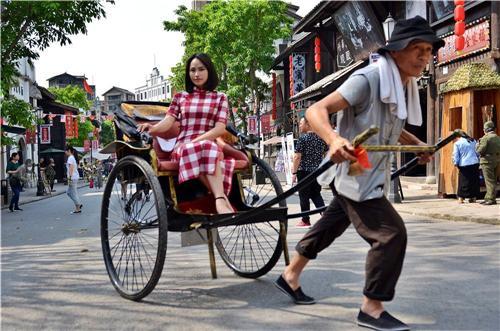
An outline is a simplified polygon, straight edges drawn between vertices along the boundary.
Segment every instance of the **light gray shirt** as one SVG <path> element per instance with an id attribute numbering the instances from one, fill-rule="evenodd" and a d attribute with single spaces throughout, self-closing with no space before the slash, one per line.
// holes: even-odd
<path id="1" fill-rule="evenodd" d="M 380 129 L 379 133 L 367 140 L 364 144 L 379 145 L 396 144 L 404 127 L 405 121 L 397 118 L 396 114 L 391 113 L 388 105 L 380 102 L 379 79 L 378 66 L 371 65 L 354 72 L 337 90 L 351 106 L 339 112 L 337 118 L 337 130 L 341 136 L 351 141 L 358 134 L 374 125 Z M 335 183 L 335 188 L 339 194 L 355 201 L 363 201 L 382 197 L 384 193 L 384 187 L 388 190 L 390 181 L 390 152 L 370 152 L 368 156 L 372 166 L 371 170 L 367 168 L 361 176 L 351 176 L 347 175 L 349 168 L 349 162 L 344 162 L 336 166 Z"/>

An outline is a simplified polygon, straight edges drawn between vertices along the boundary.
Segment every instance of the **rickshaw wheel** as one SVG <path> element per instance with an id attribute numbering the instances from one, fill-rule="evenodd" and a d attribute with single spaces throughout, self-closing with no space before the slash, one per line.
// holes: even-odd
<path id="1" fill-rule="evenodd" d="M 161 275 L 166 254 L 168 229 L 166 204 L 160 184 L 150 165 L 143 159 L 137 156 L 126 156 L 118 162 L 109 175 L 104 191 L 101 214 L 101 240 L 104 259 L 108 274 L 113 285 L 120 295 L 128 299 L 138 301 L 148 295 L 155 287 Z"/>
<path id="2" fill-rule="evenodd" d="M 215 244 L 219 253 L 226 265 L 234 271 L 238 276 L 249 278 L 257 278 L 269 272 L 275 265 L 279 259 L 283 249 L 280 231 L 287 231 L 287 221 L 277 221 L 228 226 L 217 228 L 218 233 Z M 265 161 L 254 156 L 253 161 L 255 176 L 251 176 L 242 180 L 243 191 L 246 204 L 252 207 L 256 207 L 283 193 L 281 183 L 272 169 Z M 279 207 L 286 207 L 286 200 L 284 199 L 279 202 Z"/>

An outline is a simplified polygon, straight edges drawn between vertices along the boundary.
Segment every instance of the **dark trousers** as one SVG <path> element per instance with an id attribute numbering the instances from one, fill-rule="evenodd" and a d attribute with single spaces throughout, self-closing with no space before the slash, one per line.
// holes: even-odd
<path id="1" fill-rule="evenodd" d="M 18 208 L 18 205 L 20 193 L 22 189 L 23 188 L 19 185 L 13 185 L 15 186 L 11 186 L 12 192 L 12 196 L 11 201 L 9 205 L 9 208 Z"/>
<path id="2" fill-rule="evenodd" d="M 309 200 L 312 200 L 316 208 L 319 208 L 325 206 L 324 200 L 321 195 L 321 186 L 316 182 L 318 181 L 313 181 L 312 183 L 301 190 L 299 190 L 299 198 L 300 202 L 301 212 L 308 211 L 310 210 L 310 204 Z M 299 170 L 297 173 L 297 181 L 301 181 L 304 178 L 310 174 L 310 172 Z M 306 216 L 302 219 L 309 221 L 309 216 Z"/>
<path id="3" fill-rule="evenodd" d="M 366 276 L 365 285 L 363 293 L 366 297 L 376 300 L 389 301 L 394 297 L 396 284 L 401 272 L 406 249 L 407 239 L 406 229 L 402 219 L 385 197 L 359 202 L 354 201 L 337 194 L 334 189 L 335 197 L 322 216 L 297 244 L 296 249 L 299 254 L 309 259 L 315 259 L 318 253 L 327 247 L 337 238 L 342 235 L 352 222 L 358 233 L 371 247 L 367 255 L 365 268 Z"/>

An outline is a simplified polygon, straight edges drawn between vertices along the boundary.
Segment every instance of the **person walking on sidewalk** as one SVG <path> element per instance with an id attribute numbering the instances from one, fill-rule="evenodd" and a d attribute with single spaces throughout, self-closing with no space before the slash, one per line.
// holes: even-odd
<path id="1" fill-rule="evenodd" d="M 66 193 L 74 203 L 76 209 L 71 213 L 73 214 L 77 213 L 81 213 L 81 209 L 83 205 L 81 203 L 78 196 L 77 189 L 77 185 L 79 178 L 79 174 L 77 170 L 78 161 L 77 160 L 77 152 L 73 147 L 68 145 L 65 150 L 65 153 L 67 157 L 66 166 L 67 170 L 68 188 Z"/>
<path id="2" fill-rule="evenodd" d="M 20 165 L 19 160 L 19 153 L 12 153 L 6 168 L 6 172 L 8 175 L 9 184 L 12 190 L 12 195 L 11 200 L 9 205 L 9 209 L 12 213 L 15 210 L 22 211 L 18 204 L 19 204 L 20 193 L 22 189 L 22 183 L 19 175 L 21 163 Z"/>
<path id="3" fill-rule="evenodd" d="M 394 299 L 396 285 L 401 272 L 406 249 L 407 235 L 403 220 L 384 195 L 384 188 L 388 188 L 390 176 L 390 153 L 368 153 L 372 167 L 360 176 L 348 176 L 350 161 L 357 161 L 350 140 L 374 124 L 381 130 L 368 140 L 366 144 L 383 145 L 400 143 L 422 145 L 418 138 L 403 129 L 406 121 L 413 125 L 422 125 L 422 117 L 416 77 L 420 75 L 439 48 L 444 46 L 444 41 L 438 38 L 426 20 L 419 16 L 410 19 L 398 21 L 387 44 L 378 51 L 381 55 L 377 62 L 355 72 L 335 91 L 310 107 L 305 114 L 312 128 L 329 146 L 328 156 L 336 164 L 334 181 L 330 185 L 335 196 L 323 215 L 296 245 L 297 252 L 276 282 L 276 286 L 298 304 L 314 304 L 315 299 L 303 293 L 298 280 L 306 264 L 346 231 L 351 222 L 360 236 L 371 246 L 366 259 L 366 275 L 363 299 L 357 319 L 358 325 L 378 330 L 409 330 L 408 326 L 384 310 L 383 302 Z M 332 128 L 328 119 L 330 113 L 337 113 L 337 134 Z M 427 153 L 420 156 L 420 163 L 430 162 L 431 157 Z"/>
<path id="4" fill-rule="evenodd" d="M 479 159 L 476 149 L 476 141 L 471 138 L 460 137 L 456 139 L 453 148 L 452 158 L 453 164 L 459 169 L 458 188 L 457 194 L 459 203 L 463 203 L 465 198 L 468 198 L 470 203 L 476 202 L 480 192 Z"/>
<path id="5" fill-rule="evenodd" d="M 480 155 L 480 164 L 485 181 L 486 189 L 486 193 L 484 200 L 481 204 L 486 205 L 496 205 L 496 184 L 500 171 L 500 137 L 495 132 L 495 124 L 491 121 L 487 121 L 484 125 L 484 135 L 480 140 L 477 146 L 477 151 Z"/>
<path id="6" fill-rule="evenodd" d="M 55 162 L 53 158 L 49 158 L 49 163 L 45 169 L 45 175 L 49 184 L 51 192 L 55 192 L 54 188 L 53 190 L 55 178 L 56 177 Z"/>
<path id="7" fill-rule="evenodd" d="M 292 182 L 300 181 L 318 168 L 325 154 L 328 150 L 328 146 L 318 135 L 311 131 L 310 125 L 304 116 L 299 123 L 299 131 L 304 134 L 298 138 L 293 160 L 292 173 L 293 175 Z M 299 191 L 299 195 L 301 212 L 310 211 L 310 204 L 309 200 L 312 200 L 316 208 L 326 206 L 321 195 L 321 187 L 316 180 L 309 185 Z M 296 227 L 311 227 L 310 216 L 305 216 L 297 223 Z"/>

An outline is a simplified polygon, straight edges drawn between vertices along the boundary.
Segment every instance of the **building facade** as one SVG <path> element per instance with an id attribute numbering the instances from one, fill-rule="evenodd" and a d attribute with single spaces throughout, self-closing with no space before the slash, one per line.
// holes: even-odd
<path id="1" fill-rule="evenodd" d="M 382 24 L 390 15 L 396 20 L 410 18 L 419 15 L 427 19 L 438 36 L 446 40 L 446 46 L 441 49 L 428 68 L 418 80 L 423 122 L 421 127 L 406 125 L 406 129 L 430 145 L 446 137 L 452 129 L 463 129 L 476 139 L 480 137 L 482 123 L 487 119 L 494 119 L 499 127 L 497 112 L 500 100 L 498 87 L 493 83 L 476 86 L 476 92 L 472 86 L 461 87 L 459 91 L 448 90 L 447 84 L 454 76 L 457 69 L 469 64 L 482 64 L 494 82 L 500 70 L 499 35 L 499 12 L 500 4 L 496 1 L 466 1 L 464 6 L 465 18 L 465 49 L 459 52 L 454 48 L 455 36 L 454 1 L 322 1 L 294 26 L 292 40 L 283 45 L 272 66 L 276 75 L 282 74 L 273 95 L 282 96 L 282 107 L 276 111 L 284 132 L 294 132 L 300 115 L 312 104 L 330 93 L 343 83 L 352 72 L 368 64 L 373 53 L 386 42 Z M 448 184 L 456 181 L 451 166 L 450 145 L 435 156 L 435 162 L 415 168 L 410 174 L 414 176 L 425 176 L 428 182 L 439 182 L 439 193 L 448 194 L 453 193 L 456 187 Z M 403 153 L 398 156 L 400 165 L 413 157 L 411 153 Z"/>
<path id="2" fill-rule="evenodd" d="M 113 113 L 114 111 L 118 109 L 121 102 L 135 100 L 135 94 L 125 89 L 113 86 L 112 88 L 107 91 L 103 94 L 104 100 L 101 104 L 101 111 L 107 113 L 108 115 Z"/>
<path id="3" fill-rule="evenodd" d="M 20 154 L 20 162 L 23 164 L 32 164 L 38 162 L 37 156 L 38 152 L 36 141 L 33 134 L 27 133 L 25 128 L 11 125 L 2 121 L 2 132 L 15 141 L 14 145 L 8 146 L 1 146 L 0 171 L 2 184 L 6 183 L 5 179 L 7 178 L 5 169 L 11 153 L 16 152 Z M 36 73 L 34 64 L 26 58 L 22 58 L 17 61 L 17 68 L 19 72 L 18 84 L 11 89 L 10 94 L 14 97 L 30 104 L 32 109 L 36 109 L 41 98 L 41 94 L 36 84 Z M 2 194 L 9 187 L 2 187 Z M 29 171 L 33 170 L 30 167 Z M 33 184 L 31 181 L 29 184 Z"/>
<path id="4" fill-rule="evenodd" d="M 161 75 L 157 67 L 154 67 L 150 75 L 146 80 L 146 84 L 136 88 L 135 91 L 135 97 L 137 101 L 146 101 L 169 102 L 172 98 L 172 87 L 169 81 Z"/>

